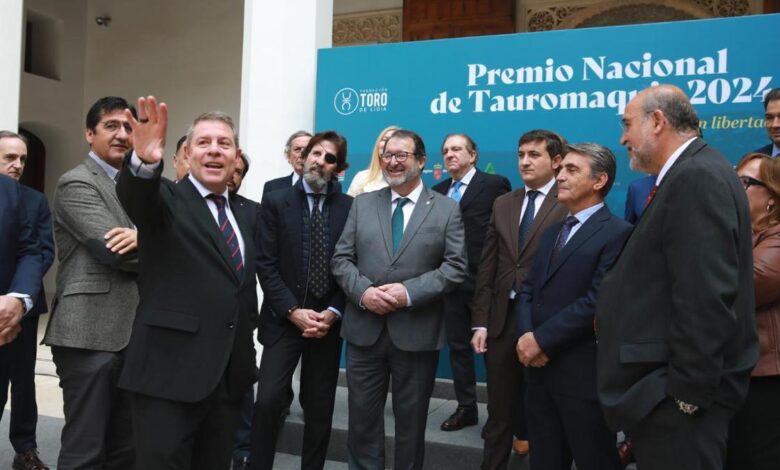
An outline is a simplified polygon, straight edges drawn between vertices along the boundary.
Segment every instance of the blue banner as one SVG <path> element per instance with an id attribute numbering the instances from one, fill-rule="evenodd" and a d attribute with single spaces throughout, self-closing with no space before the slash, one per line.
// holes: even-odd
<path id="1" fill-rule="evenodd" d="M 607 200 L 614 213 L 622 214 L 627 184 L 642 175 L 629 170 L 627 152 L 619 145 L 621 114 L 632 95 L 655 83 L 672 83 L 686 91 L 699 114 L 705 139 L 735 162 L 748 152 L 768 143 L 763 117 L 763 95 L 778 85 L 779 66 L 767 38 L 780 29 L 780 14 L 733 18 L 545 32 L 339 48 L 320 50 L 318 58 L 316 130 L 335 129 L 348 138 L 350 167 L 343 177 L 347 186 L 356 172 L 367 167 L 371 150 L 380 130 L 392 123 L 419 132 L 425 141 L 428 157 L 424 178 L 428 186 L 445 177 L 440 150 L 443 137 L 450 132 L 464 132 L 472 136 L 480 148 L 479 168 L 508 176 L 516 188 L 522 185 L 517 170 L 517 140 L 524 132 L 537 128 L 555 130 L 571 142 L 597 141 L 613 150 L 618 158 L 617 181 Z"/>

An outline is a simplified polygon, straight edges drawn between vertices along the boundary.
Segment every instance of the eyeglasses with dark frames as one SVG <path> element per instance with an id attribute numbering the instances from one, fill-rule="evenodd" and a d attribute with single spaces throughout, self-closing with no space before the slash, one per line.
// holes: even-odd
<path id="1" fill-rule="evenodd" d="M 389 152 L 385 152 L 380 156 L 383 161 L 388 162 L 395 158 L 397 162 L 402 163 L 411 157 L 415 155 L 414 153 L 410 152 L 397 152 L 393 153 Z"/>
<path id="2" fill-rule="evenodd" d="M 749 176 L 745 175 L 740 175 L 739 179 L 743 186 L 746 191 L 750 186 L 755 186 L 766 187 L 765 183 L 759 180 Z"/>

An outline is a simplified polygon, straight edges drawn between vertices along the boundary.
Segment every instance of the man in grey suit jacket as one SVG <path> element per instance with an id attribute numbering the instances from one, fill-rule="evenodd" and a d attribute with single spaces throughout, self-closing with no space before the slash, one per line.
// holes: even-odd
<path id="1" fill-rule="evenodd" d="M 369 469 L 384 468 L 384 408 L 391 375 L 395 423 L 395 469 L 422 469 L 423 464 L 428 406 L 434 383 L 439 349 L 445 344 L 443 294 L 465 280 L 467 267 L 464 228 L 458 205 L 451 199 L 428 189 L 422 184 L 420 176 L 426 160 L 424 144 L 418 135 L 410 131 L 398 130 L 387 142 L 381 159 L 383 175 L 391 187 L 361 195 L 355 199 L 331 263 L 333 274 L 349 299 L 342 320 L 342 336 L 347 342 L 347 367 L 349 418 L 348 448 L 350 468 Z"/>
<path id="2" fill-rule="evenodd" d="M 116 384 L 123 361 L 123 352 L 128 343 L 138 301 L 137 283 L 136 231 L 117 198 L 114 182 L 124 156 L 132 147 L 131 131 L 123 112 L 129 105 L 123 98 L 107 97 L 97 101 L 88 112 L 86 122 L 86 138 L 91 147 L 88 158 L 60 178 L 56 187 L 54 205 L 54 232 L 59 262 L 56 293 L 44 342 L 51 347 L 63 394 L 65 420 L 57 469 L 86 468 L 124 469 L 132 467 L 133 457 L 130 429 L 129 407 L 124 392 L 117 389 Z"/>

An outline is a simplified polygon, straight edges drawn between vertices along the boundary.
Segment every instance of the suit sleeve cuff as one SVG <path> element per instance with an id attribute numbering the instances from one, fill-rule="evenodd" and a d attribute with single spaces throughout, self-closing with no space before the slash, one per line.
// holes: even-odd
<path id="1" fill-rule="evenodd" d="M 17 292 L 12 292 L 7 294 L 8 296 L 18 298 L 24 302 L 25 308 L 24 314 L 28 313 L 33 307 L 33 302 L 30 296 L 26 294 L 16 293 Z"/>
<path id="2" fill-rule="evenodd" d="M 156 175 L 156 171 L 160 164 L 160 161 L 151 164 L 143 162 L 134 150 L 131 157 L 129 168 L 132 174 L 143 179 L 153 179 Z"/>

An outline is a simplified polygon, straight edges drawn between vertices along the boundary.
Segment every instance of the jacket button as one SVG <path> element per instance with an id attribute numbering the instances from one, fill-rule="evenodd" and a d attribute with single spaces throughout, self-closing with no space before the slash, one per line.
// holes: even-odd
<path id="1" fill-rule="evenodd" d="M 227 326 L 229 329 L 233 329 L 235 326 L 235 322 L 231 321 L 230 320 L 227 324 Z"/>

